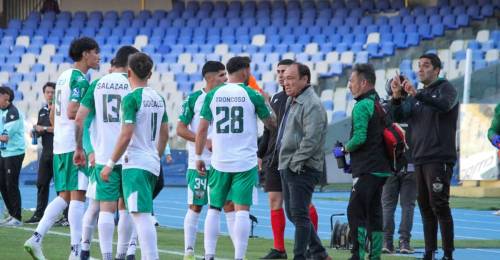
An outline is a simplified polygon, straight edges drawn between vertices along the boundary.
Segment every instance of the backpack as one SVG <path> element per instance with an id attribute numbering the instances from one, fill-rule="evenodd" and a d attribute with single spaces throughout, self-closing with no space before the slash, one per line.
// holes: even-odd
<path id="1" fill-rule="evenodd" d="M 384 127 L 383 132 L 383 137 L 386 153 L 389 160 L 391 169 L 395 174 L 399 172 L 404 167 L 407 165 L 407 160 L 405 154 L 408 148 L 406 141 L 406 132 L 398 123 L 394 123 L 386 111 L 382 106 L 378 100 L 375 103 L 375 107 L 378 112 L 381 116 Z"/>

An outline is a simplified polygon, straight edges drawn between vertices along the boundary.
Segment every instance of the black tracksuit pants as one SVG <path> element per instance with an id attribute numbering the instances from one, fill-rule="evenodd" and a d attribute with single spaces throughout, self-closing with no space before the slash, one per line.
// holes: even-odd
<path id="1" fill-rule="evenodd" d="M 22 220 L 21 201 L 21 197 L 19 187 L 19 177 L 23 161 L 25 154 L 13 156 L 7 157 L 0 157 L 0 190 L 1 194 L 9 213 L 9 215 L 13 217 L 18 220 Z"/>
<path id="2" fill-rule="evenodd" d="M 347 212 L 351 238 L 353 245 L 352 252 L 352 260 L 365 259 L 366 252 L 365 245 L 369 234 L 371 243 L 370 254 L 370 259 L 380 259 L 383 240 L 383 219 L 381 199 L 384 183 L 388 177 L 379 177 L 372 174 L 365 174 L 354 180 L 356 180 L 353 186 L 348 205 Z"/>
<path id="3" fill-rule="evenodd" d="M 443 163 L 430 163 L 415 166 L 415 170 L 417 187 L 417 198 L 422 218 L 424 231 L 425 247 L 425 251 L 433 251 L 437 250 L 437 239 L 438 223 L 441 231 L 442 243 L 444 252 L 450 254 L 454 249 L 454 225 L 449 204 L 450 188 L 450 182 L 452 174 L 452 165 Z"/>
<path id="4" fill-rule="evenodd" d="M 51 180 L 53 177 L 53 156 L 50 154 L 42 154 L 39 161 L 39 165 L 37 179 L 37 203 L 36 210 L 33 216 L 37 217 L 37 218 L 41 219 L 48 204 L 50 185 Z"/>

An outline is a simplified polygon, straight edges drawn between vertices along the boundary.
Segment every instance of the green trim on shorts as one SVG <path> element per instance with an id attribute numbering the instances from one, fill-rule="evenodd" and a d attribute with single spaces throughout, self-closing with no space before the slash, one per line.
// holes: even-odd
<path id="1" fill-rule="evenodd" d="M 134 168 L 130 169 L 122 169 L 122 185 L 125 202 L 128 211 L 130 212 L 151 213 L 153 208 L 153 201 L 152 197 L 153 195 L 153 191 L 157 181 L 157 176 L 150 172 L 142 169 L 137 169 Z"/>
<path id="2" fill-rule="evenodd" d="M 187 184 L 188 202 L 187 200 L 188 205 L 195 205 L 202 206 L 208 204 L 207 183 L 207 175 L 203 176 L 199 175 L 198 171 L 194 169 L 188 169 L 186 175 Z"/>
<path id="3" fill-rule="evenodd" d="M 208 181 L 209 205 L 213 207 L 222 208 L 228 199 L 228 195 L 231 194 L 230 200 L 235 203 L 233 204 L 251 206 L 252 204 L 253 187 L 257 182 L 258 172 L 257 165 L 253 168 L 244 172 L 238 172 L 232 173 L 219 171 L 213 168 L 209 172 Z M 238 192 L 231 192 L 236 191 Z"/>
<path id="4" fill-rule="evenodd" d="M 86 167 L 78 167 L 73 164 L 73 156 L 74 152 L 67 153 L 59 154 L 54 154 L 53 159 L 53 165 L 54 185 L 57 192 L 66 191 L 86 190 L 88 183 L 88 172 Z"/>
<path id="5" fill-rule="evenodd" d="M 96 195 L 95 199 L 98 201 L 116 201 L 123 196 L 122 185 L 122 165 L 117 165 L 113 168 L 109 178 L 108 182 L 103 181 L 100 174 L 105 165 L 96 164 L 93 176 L 96 182 Z"/>

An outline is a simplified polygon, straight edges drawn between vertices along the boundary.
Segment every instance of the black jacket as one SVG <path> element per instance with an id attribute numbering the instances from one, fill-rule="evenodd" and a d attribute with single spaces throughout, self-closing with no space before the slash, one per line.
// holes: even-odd
<path id="1" fill-rule="evenodd" d="M 277 153 L 273 160 L 273 155 L 275 151 L 275 147 L 278 129 L 280 125 L 285 111 L 287 99 L 288 97 L 284 91 L 280 91 L 272 96 L 270 104 L 276 116 L 277 120 L 277 128 L 272 130 L 264 128 L 264 132 L 259 142 L 257 154 L 259 158 L 263 159 L 263 167 L 269 168 L 270 170 L 277 171 L 278 167 L 278 155 Z"/>
<path id="2" fill-rule="evenodd" d="M 397 122 L 406 121 L 412 129 L 410 136 L 410 142 L 412 146 L 412 156 L 415 164 L 442 163 L 455 163 L 457 158 L 456 145 L 456 132 L 459 109 L 458 95 L 456 90 L 446 79 L 438 79 L 425 88 L 418 91 L 416 97 L 409 97 L 404 101 L 393 99 L 391 112 L 393 113 L 393 117 Z"/>

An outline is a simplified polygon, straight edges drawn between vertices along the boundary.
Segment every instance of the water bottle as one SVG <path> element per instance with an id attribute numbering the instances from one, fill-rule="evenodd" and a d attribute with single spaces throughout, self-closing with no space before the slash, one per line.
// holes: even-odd
<path id="1" fill-rule="evenodd" d="M 7 147 L 7 142 L 1 141 L 0 142 L 0 150 L 5 150 Z M 5 129 L 4 129 L 1 135 L 3 136 L 7 136 L 8 134 L 7 130 Z"/>
<path id="2" fill-rule="evenodd" d="M 339 169 L 341 169 L 345 168 L 347 164 L 346 160 L 345 155 L 344 156 L 336 158 L 337 164 Z M 335 145 L 335 147 L 343 147 L 343 144 L 341 142 L 337 141 Z"/>
<path id="3" fill-rule="evenodd" d="M 32 130 L 32 145 L 37 145 L 38 143 L 38 138 L 37 133 L 35 125 Z"/>

